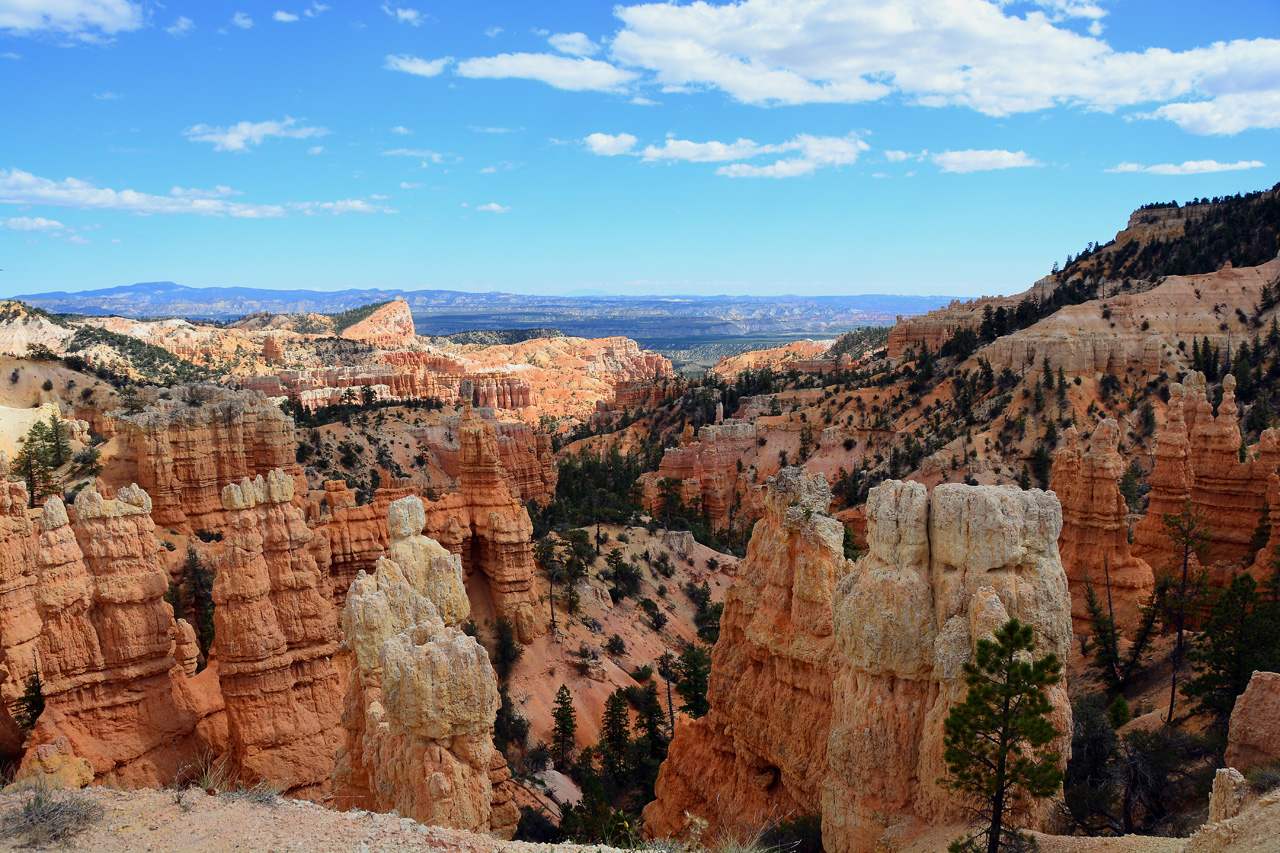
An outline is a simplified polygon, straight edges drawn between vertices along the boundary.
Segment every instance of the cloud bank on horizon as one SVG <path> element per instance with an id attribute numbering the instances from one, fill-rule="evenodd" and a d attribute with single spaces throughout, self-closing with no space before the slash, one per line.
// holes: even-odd
<path id="1" fill-rule="evenodd" d="M 801 0 L 557 5 L 390 2 L 364 6 L 297 2 L 270 7 L 161 7 L 128 0 L 0 0 L 0 68 L 25 84 L 0 169 L 0 240 L 16 275 L 2 286 L 17 291 L 101 286 L 154 276 L 194 283 L 315 283 L 553 291 L 590 286 L 630 293 L 655 281 L 740 282 L 746 292 L 881 290 L 970 293 L 1020 289 L 1071 248 L 1114 232 L 1131 206 L 1156 199 L 1227 194 L 1271 185 L 1280 119 L 1280 10 L 1270 0 L 1245 0 L 1210 10 L 1192 0 Z M 992 234 L 1006 249 L 993 259 Z"/>

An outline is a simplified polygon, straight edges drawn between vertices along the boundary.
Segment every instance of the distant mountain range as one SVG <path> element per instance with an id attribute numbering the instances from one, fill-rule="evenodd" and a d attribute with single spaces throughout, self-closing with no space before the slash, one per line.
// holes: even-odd
<path id="1" fill-rule="evenodd" d="M 717 338 L 748 335 L 801 335 L 829 337 L 860 326 L 892 324 L 897 315 L 916 315 L 947 304 L 952 297 L 883 295 L 742 297 L 729 296 L 641 297 L 594 295 L 556 296 L 428 290 L 351 289 L 342 291 L 274 290 L 239 287 L 192 288 L 169 282 L 150 282 L 89 291 L 44 293 L 16 297 L 26 302 L 56 313 L 227 320 L 258 312 L 331 314 L 398 297 L 410 305 L 419 334 L 446 335 L 478 329 L 555 327 L 570 335 L 593 337 L 620 335 L 643 341 L 647 338 Z"/>

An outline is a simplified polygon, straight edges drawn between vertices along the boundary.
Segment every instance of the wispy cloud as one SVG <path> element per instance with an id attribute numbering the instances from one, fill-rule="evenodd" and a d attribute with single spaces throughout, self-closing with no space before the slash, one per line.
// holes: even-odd
<path id="1" fill-rule="evenodd" d="M 454 61 L 449 56 L 428 60 L 408 55 L 387 55 L 383 67 L 388 70 L 401 71 L 407 73 L 427 77 L 433 77 L 439 75 L 450 62 Z"/>
<path id="2" fill-rule="evenodd" d="M 548 37 L 547 41 L 558 51 L 575 56 L 589 56 L 600 52 L 601 46 L 593 41 L 583 33 L 579 32 L 571 33 L 557 33 Z"/>
<path id="3" fill-rule="evenodd" d="M 93 98 L 100 100 L 117 100 L 123 97 L 121 94 L 109 91 L 105 91 L 100 93 L 93 93 Z"/>
<path id="4" fill-rule="evenodd" d="M 427 163 L 436 164 L 457 162 L 460 158 L 452 154 L 438 152 L 430 149 L 414 148 L 397 148 L 382 152 L 382 156 L 410 157 L 420 159 Z"/>
<path id="5" fill-rule="evenodd" d="M 349 199 L 321 202 L 306 201 L 277 204 L 254 204 L 228 200 L 227 196 L 240 195 L 238 191 L 221 185 L 209 190 L 174 187 L 167 196 L 146 193 L 130 189 L 118 190 L 101 187 L 72 177 L 57 181 L 37 176 L 19 169 L 0 169 L 0 203 L 130 212 L 142 215 L 165 214 L 190 214 L 244 218 L 278 218 L 294 213 L 304 215 L 358 213 L 395 213 L 393 209 L 361 199 Z"/>
<path id="6" fill-rule="evenodd" d="M 227 127 L 199 124 L 184 130 L 183 134 L 193 141 L 213 143 L 216 151 L 244 152 L 272 137 L 302 139 L 324 136 L 330 133 L 329 129 L 301 124 L 296 119 L 287 116 L 281 121 L 250 122 L 242 121 Z"/>
<path id="7" fill-rule="evenodd" d="M 399 126 L 392 127 L 391 132 L 398 135 L 412 135 L 413 131 L 403 126 Z"/>
<path id="8" fill-rule="evenodd" d="M 273 15 L 273 19 L 278 22 L 289 23 L 296 22 L 300 19 L 298 15 L 278 10 Z"/>
<path id="9" fill-rule="evenodd" d="M 503 33 L 504 29 L 498 26 L 490 26 L 484 30 L 484 34 L 486 37 L 493 38 Z"/>
<path id="10" fill-rule="evenodd" d="M 617 67 L 607 62 L 582 57 L 576 58 L 551 54 L 509 53 L 490 57 L 468 59 L 457 63 L 457 74 L 470 78 L 520 78 L 538 80 L 557 88 L 572 91 L 618 91 L 639 77 L 638 73 Z"/>
<path id="11" fill-rule="evenodd" d="M 421 12 L 413 8 L 401 7 L 395 7 L 388 5 L 383 5 L 381 9 L 399 23 L 404 23 L 413 26 L 419 26 L 424 22 L 425 18 Z"/>
<path id="12" fill-rule="evenodd" d="M 475 132 L 497 134 L 501 134 L 514 132 L 514 128 L 500 127 L 488 127 L 472 125 L 469 125 L 469 129 Z"/>
<path id="13" fill-rule="evenodd" d="M 40 2 L 36 0 L 6 0 L 0 3 L 0 31 L 22 36 L 55 33 L 86 43 L 106 42 L 117 33 L 139 30 L 145 23 L 143 4 L 129 0 L 58 0 L 54 2 Z"/>
<path id="14" fill-rule="evenodd" d="M 1105 171 L 1116 173 L 1145 173 L 1170 176 L 1179 175 L 1195 175 L 1229 171 L 1245 170 L 1265 167 L 1266 163 L 1255 160 L 1246 161 L 1242 160 L 1234 163 L 1223 163 L 1210 159 L 1209 160 L 1185 161 L 1180 164 L 1167 163 L 1148 166 L 1129 162 L 1125 162 Z"/>
<path id="15" fill-rule="evenodd" d="M 185 16 L 181 16 L 176 19 L 172 25 L 164 28 L 164 32 L 173 37 L 181 37 L 186 35 L 195 29 L 195 24 L 191 19 Z"/>
<path id="16" fill-rule="evenodd" d="M 479 211 L 498 213 L 505 213 L 510 211 L 510 207 L 492 203 L 489 203 L 477 206 L 475 209 Z"/>
<path id="17" fill-rule="evenodd" d="M 242 12 L 237 11 L 231 20 L 231 24 L 242 29 L 251 29 L 254 25 L 254 21 L 250 16 Z"/>
<path id="18" fill-rule="evenodd" d="M 10 230 L 26 232 L 52 232 L 65 230 L 66 226 L 58 221 L 41 217 L 27 217 L 23 216 L 0 221 L 4 226 Z"/>
<path id="19" fill-rule="evenodd" d="M 637 137 L 627 133 L 615 134 L 594 133 L 582 140 L 591 152 L 603 156 L 634 155 L 647 162 L 729 163 L 715 169 L 718 175 L 735 178 L 783 178 L 807 175 L 819 169 L 853 164 L 869 146 L 854 133 L 842 137 L 816 136 L 802 133 L 785 142 L 762 144 L 742 137 L 732 142 L 687 140 L 671 137 L 656 145 L 652 144 L 636 151 Z M 739 162 L 773 154 L 791 154 L 770 164 Z"/>
<path id="20" fill-rule="evenodd" d="M 972 150 L 946 151 L 929 155 L 931 160 L 940 167 L 942 172 L 962 174 L 983 171 L 1042 166 L 1043 164 L 1021 151 L 1014 152 L 1000 149 L 988 150 Z"/>

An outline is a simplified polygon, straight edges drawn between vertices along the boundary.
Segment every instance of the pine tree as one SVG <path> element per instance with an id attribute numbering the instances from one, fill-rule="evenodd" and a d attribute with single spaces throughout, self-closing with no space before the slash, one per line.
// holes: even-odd
<path id="1" fill-rule="evenodd" d="M 711 664 L 710 654 L 705 646 L 693 645 L 680 655 L 677 665 L 681 678 L 675 689 L 685 699 L 680 708 L 694 718 L 702 717 L 711 709 L 706 695 L 708 687 Z"/>
<path id="2" fill-rule="evenodd" d="M 1199 610 L 1207 590 L 1206 572 L 1198 564 L 1207 551 L 1209 540 L 1207 523 L 1202 512 L 1188 501 L 1179 513 L 1165 513 L 1162 518 L 1162 531 L 1173 543 L 1176 555 L 1175 560 L 1157 580 L 1158 597 L 1161 603 L 1161 620 L 1176 631 L 1176 642 L 1171 658 L 1170 704 L 1166 722 L 1172 723 L 1176 700 L 1178 680 L 1185 662 L 1185 634 Z"/>
<path id="3" fill-rule="evenodd" d="M 187 558 L 184 564 L 183 572 L 185 604 L 194 617 L 198 644 L 202 655 L 201 670 L 206 664 L 215 633 L 214 615 L 215 607 L 212 595 L 214 573 L 205 567 L 197 552 L 188 546 Z"/>
<path id="4" fill-rule="evenodd" d="M 974 662 L 964 666 L 969 691 L 963 702 L 953 707 L 945 723 L 944 755 L 951 777 L 948 784 L 971 801 L 975 815 L 983 825 L 981 847 L 976 837 L 960 838 L 948 848 L 952 851 L 984 850 L 995 853 L 1017 841 L 1017 816 L 1026 814 L 1029 800 L 1053 795 L 1062 781 L 1061 755 L 1049 747 L 1059 733 L 1047 716 L 1054 710 L 1044 690 L 1060 681 L 1061 664 L 1052 652 L 1039 660 L 1027 660 L 1035 646 L 1033 629 L 1012 618 L 995 632 L 994 639 L 979 639 Z"/>
<path id="5" fill-rule="evenodd" d="M 616 784 L 621 784 L 625 773 L 627 752 L 630 741 L 630 717 L 626 697 L 619 688 L 606 699 L 601 731 L 600 751 L 602 767 L 612 778 Z"/>
<path id="6" fill-rule="evenodd" d="M 666 652 L 656 660 L 658 674 L 663 678 L 666 684 L 667 700 L 670 726 L 668 730 L 671 736 L 674 736 L 674 709 L 672 697 L 672 686 L 678 685 L 681 675 L 677 659 L 671 652 Z M 1277 562 L 1276 576 L 1280 576 L 1280 562 Z"/>
<path id="7" fill-rule="evenodd" d="M 557 582 L 562 578 L 564 571 L 557 554 L 555 544 L 550 535 L 546 535 L 536 542 L 533 548 L 534 556 L 548 580 L 549 586 L 549 597 L 551 632 L 553 638 L 556 633 L 555 592 Z"/>
<path id="8" fill-rule="evenodd" d="M 552 749 L 559 759 L 557 766 L 563 769 L 567 767 L 575 749 L 575 737 L 577 729 L 576 713 L 571 694 L 563 683 L 557 692 L 553 714 Z"/>
<path id="9" fill-rule="evenodd" d="M 665 755 L 667 742 L 663 732 L 664 715 L 656 684 L 651 680 L 645 684 L 636 722 L 637 731 L 642 732 L 650 757 L 659 759 Z"/>
<path id="10" fill-rule="evenodd" d="M 43 686 L 38 669 L 24 681 L 24 693 L 15 702 L 15 710 L 13 716 L 15 722 L 23 732 L 29 732 L 34 726 L 39 717 L 43 712 L 45 705 L 43 694 Z"/>
<path id="11" fill-rule="evenodd" d="M 1219 727 L 1224 729 L 1239 695 L 1244 692 L 1255 670 L 1272 670 L 1278 665 L 1280 635 L 1276 621 L 1280 613 L 1258 598 L 1256 581 L 1246 572 L 1219 594 L 1199 635 L 1190 648 L 1188 658 L 1196 667 L 1198 674 L 1183 687 L 1183 694 L 1197 701 L 1198 708 L 1212 715 Z"/>
<path id="12" fill-rule="evenodd" d="M 66 434 L 65 425 L 57 413 L 50 414 L 47 443 L 50 465 L 54 468 L 62 467 L 70 458 L 70 446 Z"/>

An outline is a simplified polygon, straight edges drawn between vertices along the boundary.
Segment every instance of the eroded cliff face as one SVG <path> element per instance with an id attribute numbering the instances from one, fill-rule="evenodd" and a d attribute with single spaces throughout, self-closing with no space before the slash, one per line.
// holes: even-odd
<path id="1" fill-rule="evenodd" d="M 397 812 L 424 823 L 512 836 L 518 817 L 506 762 L 492 744 L 492 729 L 499 702 L 497 680 L 483 647 L 457 628 L 469 613 L 459 559 L 420 532 L 427 513 L 418 497 L 407 497 L 390 505 L 391 559 L 379 559 L 374 575 L 361 572 L 353 583 L 342 614 L 343 650 L 350 668 L 342 720 L 344 739 L 333 776 L 337 806 Z"/>
<path id="2" fill-rule="evenodd" d="M 1126 464 L 1118 449 L 1120 436 L 1117 422 L 1109 417 L 1098 424 L 1087 447 L 1083 446 L 1073 426 L 1065 432 L 1066 444 L 1055 459 L 1050 490 L 1057 495 L 1062 507 L 1063 524 L 1058 546 L 1071 593 L 1073 629 L 1078 633 L 1088 632 L 1091 624 L 1086 607 L 1087 587 L 1091 584 L 1103 607 L 1112 606 L 1118 624 L 1131 625 L 1154 587 L 1154 577 L 1150 564 L 1132 555 L 1128 539 L 1127 506 L 1118 488 Z"/>
<path id="3" fill-rule="evenodd" d="M 1062 523 L 1058 501 L 1051 493 L 994 487 L 939 486 L 931 496 L 922 484 L 890 481 L 873 490 L 868 504 L 867 555 L 854 564 L 842 559 L 840 524 L 825 516 L 827 489 L 821 478 L 799 469 L 786 469 L 771 483 L 766 515 L 759 521 L 737 583 L 728 596 L 720 641 L 713 652 L 711 712 L 699 721 L 682 721 L 659 775 L 656 801 L 645 809 L 646 826 L 657 836 L 681 830 L 685 811 L 707 818 L 715 829 L 742 832 L 786 812 L 822 814 L 825 849 L 842 853 L 874 853 L 891 825 L 955 822 L 962 814 L 938 779 L 944 777 L 943 724 L 953 705 L 964 697 L 963 663 L 972 659 L 976 642 L 1013 616 L 1035 628 L 1038 653 L 1070 653 L 1070 596 L 1056 546 Z M 1064 756 L 1069 749 L 1070 712 L 1064 683 L 1049 691 Z"/>
<path id="4" fill-rule="evenodd" d="M 534 586 L 535 568 L 531 549 L 533 529 L 528 512 L 503 474 L 493 427 L 469 408 L 463 414 L 459 427 L 460 455 L 460 491 L 430 503 L 427 510 L 425 532 L 461 558 L 466 574 L 482 584 L 498 616 L 510 619 L 525 644 L 546 631 L 545 621 Z"/>
<path id="5" fill-rule="evenodd" d="M 660 483 L 662 479 L 669 478 L 681 481 L 681 495 L 686 504 L 692 506 L 696 500 L 706 507 L 713 529 L 725 528 L 741 513 L 762 510 L 752 476 L 759 452 L 758 441 L 759 430 L 755 423 L 745 420 L 734 420 L 721 423 L 704 425 L 698 430 L 697 439 L 666 450 L 658 471 L 641 474 L 640 481 L 644 489 L 643 499 L 646 510 L 652 513 L 660 510 L 662 502 Z"/>
<path id="6" fill-rule="evenodd" d="M 1240 461 L 1241 436 L 1234 391 L 1236 378 L 1229 374 L 1223 380 L 1224 393 L 1216 417 L 1205 393 L 1203 375 L 1193 371 L 1185 385 L 1172 384 L 1168 421 L 1157 437 L 1156 461 L 1150 480 L 1152 488 L 1147 514 L 1135 527 L 1133 552 L 1159 572 L 1177 560 L 1176 549 L 1162 529 L 1163 514 L 1180 512 L 1188 501 L 1208 519 L 1209 545 L 1205 565 L 1216 565 L 1215 581 L 1227 582 L 1250 552 L 1250 541 L 1257 528 L 1271 476 L 1280 464 L 1280 433 L 1273 429 L 1263 430 L 1257 448 Z"/>
<path id="7" fill-rule="evenodd" d="M 331 659 L 337 648 L 337 622 L 328 587 L 329 542 L 308 528 L 302 510 L 293 504 L 293 479 L 277 468 L 264 477 L 226 486 L 221 495 L 228 528 L 213 587 L 215 635 L 213 647 L 227 712 L 231 766 L 249 784 L 264 779 L 285 784 L 294 793 L 312 796 L 324 793 L 340 741 L 341 686 Z"/>
<path id="8" fill-rule="evenodd" d="M 378 347 L 391 348 L 407 346 L 417 341 L 414 323 L 409 305 L 402 300 L 393 300 L 376 310 L 368 317 L 344 330 L 340 336 L 349 340 L 361 341 Z"/>
<path id="9" fill-rule="evenodd" d="M 1280 760 L 1280 672 L 1254 672 L 1245 691 L 1238 699 L 1231 715 L 1225 761 L 1228 766 L 1245 772 L 1255 766 L 1273 765 Z"/>
<path id="10" fill-rule="evenodd" d="M 36 587 L 39 581 L 36 566 L 38 542 L 35 525 L 27 516 L 28 494 L 23 484 L 8 482 L 9 465 L 4 453 L 0 450 L 0 753 L 15 754 L 21 749 L 24 738 L 9 713 L 10 704 L 22 695 L 24 682 L 36 667 L 35 644 L 40 634 L 41 623 L 35 602 Z"/>
<path id="11" fill-rule="evenodd" d="M 103 476 L 108 482 L 137 483 L 151 495 L 155 524 L 188 532 L 221 527 L 225 519 L 220 493 L 225 486 L 281 468 L 290 474 L 296 474 L 294 422 L 259 393 L 229 391 L 208 385 L 176 386 L 165 391 L 170 399 L 159 398 L 160 389 L 146 388 L 146 408 L 138 414 L 119 417 L 116 451 Z"/>
<path id="12" fill-rule="evenodd" d="M 837 581 L 849 568 L 843 557 L 841 524 L 825 514 L 831 495 L 824 479 L 801 468 L 787 468 L 769 482 L 765 515 L 757 524 L 736 581 L 726 596 L 720 638 L 714 649 L 708 697 L 713 709 L 700 720 L 681 719 L 656 785 L 657 799 L 643 811 L 647 830 L 658 836 L 682 831 L 685 811 L 710 819 L 712 830 L 749 828 L 788 813 L 814 814 L 820 809 L 821 781 L 826 774 L 827 735 L 833 699 L 830 660 L 834 647 L 830 601 Z"/>
<path id="13" fill-rule="evenodd" d="M 218 754 L 226 738 L 216 671 L 211 668 L 193 678 L 192 628 L 175 615 L 163 598 L 169 578 L 159 558 L 149 498 L 141 487 L 120 488 L 114 500 L 105 500 L 94 490 L 81 491 L 69 513 L 58 497 L 47 500 L 41 517 L 34 598 L 41 626 L 35 649 L 46 705 L 32 733 L 20 774 L 39 774 L 41 754 L 51 751 L 86 761 L 92 780 L 129 786 L 168 784 L 190 762 L 205 752 Z"/>

